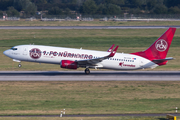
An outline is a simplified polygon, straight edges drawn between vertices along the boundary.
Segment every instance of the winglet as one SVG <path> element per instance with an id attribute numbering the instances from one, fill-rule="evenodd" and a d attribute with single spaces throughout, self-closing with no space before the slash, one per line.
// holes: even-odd
<path id="1" fill-rule="evenodd" d="M 112 52 L 114 45 L 114 44 L 106 51 L 108 52 Z"/>
<path id="2" fill-rule="evenodd" d="M 110 53 L 111 54 L 107 56 L 109 57 L 113 57 L 115 54 L 119 46 L 115 46 L 117 47 Z"/>

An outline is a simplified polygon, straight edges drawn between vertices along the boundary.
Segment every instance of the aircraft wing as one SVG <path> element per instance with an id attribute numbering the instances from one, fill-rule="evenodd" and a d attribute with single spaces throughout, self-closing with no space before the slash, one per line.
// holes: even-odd
<path id="1" fill-rule="evenodd" d="M 104 60 L 114 56 L 119 46 L 116 46 L 116 47 L 109 55 L 102 57 L 92 59 L 80 60 L 74 62 L 76 62 L 80 65 L 89 65 L 96 66 L 94 65 Z"/>

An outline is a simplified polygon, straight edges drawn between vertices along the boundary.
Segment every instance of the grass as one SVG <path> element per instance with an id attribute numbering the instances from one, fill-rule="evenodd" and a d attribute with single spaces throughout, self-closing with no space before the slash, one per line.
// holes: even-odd
<path id="1" fill-rule="evenodd" d="M 176 26 L 180 24 L 180 21 L 130 21 L 126 22 L 118 21 L 101 21 L 97 20 L 93 21 L 42 21 L 38 20 L 34 21 L 29 21 L 22 20 L 18 21 L 0 21 L 0 26 Z"/>
<path id="2" fill-rule="evenodd" d="M 1 56 L 0 63 L 0 70 L 56 70 L 61 70 L 58 65 L 53 65 L 43 64 L 39 65 L 38 63 L 30 63 L 24 62 L 22 63 L 23 67 L 20 69 L 16 66 L 19 64 L 11 61 L 13 60 L 3 55 L 3 51 L 17 45 L 26 44 L 35 44 L 53 46 L 57 46 L 75 48 L 79 48 L 95 50 L 105 51 L 113 44 L 120 45 L 118 52 L 131 53 L 136 51 L 140 51 L 144 50 L 152 44 L 160 35 L 164 33 L 165 29 L 139 29 L 135 30 L 131 29 L 122 30 L 117 29 L 113 30 L 0 30 L 0 58 Z M 180 70 L 180 53 L 177 51 L 180 51 L 179 45 L 180 41 L 180 30 L 177 29 L 176 33 L 167 56 L 176 58 L 175 60 L 169 61 L 168 65 L 156 68 L 155 70 Z"/>
<path id="3" fill-rule="evenodd" d="M 73 120 L 71 119 L 76 120 L 166 120 L 166 118 L 164 117 L 76 117 L 78 118 L 72 117 L 74 118 L 64 117 L 60 118 L 56 117 L 52 118 L 50 117 L 46 118 L 48 117 L 44 118 L 46 117 L 36 117 L 22 118 L 18 117 L 10 118 L 2 117 L 4 118 L 0 118 L 0 120 L 60 120 L 58 119 L 65 120 Z"/>
<path id="4" fill-rule="evenodd" d="M 9 118 L 4 117 L 0 118 L 0 120 L 60 120 L 58 119 L 65 120 L 73 120 L 71 119 L 76 120 L 166 120 L 165 117 L 76 117 L 78 118 L 74 117 L 72 118 L 66 117 L 59 118 L 57 117 L 52 118 L 50 117 L 46 118 L 48 117 L 44 118 L 46 117 L 36 117 L 22 118 L 18 117 L 10 118 Z"/>
<path id="5" fill-rule="evenodd" d="M 122 30 L 115 29 L 111 30 L 0 30 L 0 47 L 11 47 L 20 44 L 28 44 L 32 43 L 45 45 L 49 45 L 60 46 L 77 48 L 82 47 L 92 47 L 93 50 L 96 47 L 109 47 L 112 43 L 120 45 L 120 47 L 149 47 L 157 38 L 163 34 L 166 29 L 154 29 L 156 30 L 148 29 L 137 29 L 139 30 L 130 29 Z M 175 35 L 175 37 L 173 41 L 171 46 L 174 47 L 180 47 L 178 46 L 180 34 L 179 28 Z"/>
<path id="6" fill-rule="evenodd" d="M 66 109 L 66 114 L 108 114 L 131 113 L 175 113 L 175 107 L 179 108 L 180 102 L 180 95 L 178 94 L 180 91 L 180 82 L 153 82 L 149 81 L 145 82 L 141 81 L 137 81 L 133 82 L 129 81 L 116 81 L 106 82 L 101 82 L 0 82 L 0 94 L 1 98 L 0 107 L 0 115 L 5 115 L 9 114 L 13 115 L 22 114 L 60 114 L 61 109 Z"/>

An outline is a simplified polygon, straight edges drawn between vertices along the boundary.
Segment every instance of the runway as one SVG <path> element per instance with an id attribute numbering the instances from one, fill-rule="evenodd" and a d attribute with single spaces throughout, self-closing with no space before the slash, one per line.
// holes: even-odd
<path id="1" fill-rule="evenodd" d="M 180 28 L 180 26 L 0 26 L 0 29 L 168 29 L 170 27 Z"/>
<path id="2" fill-rule="evenodd" d="M 0 74 L 0 81 L 180 81 L 180 71 L 90 71 L 92 72 L 88 75 L 85 74 L 84 71 L 1 71 Z"/>

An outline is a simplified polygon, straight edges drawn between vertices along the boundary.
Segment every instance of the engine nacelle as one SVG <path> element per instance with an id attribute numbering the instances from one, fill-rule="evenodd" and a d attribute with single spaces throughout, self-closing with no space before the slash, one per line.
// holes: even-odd
<path id="1" fill-rule="evenodd" d="M 60 62 L 60 66 L 61 68 L 72 69 L 77 69 L 78 67 L 78 66 L 77 62 L 68 60 L 63 60 Z"/>

